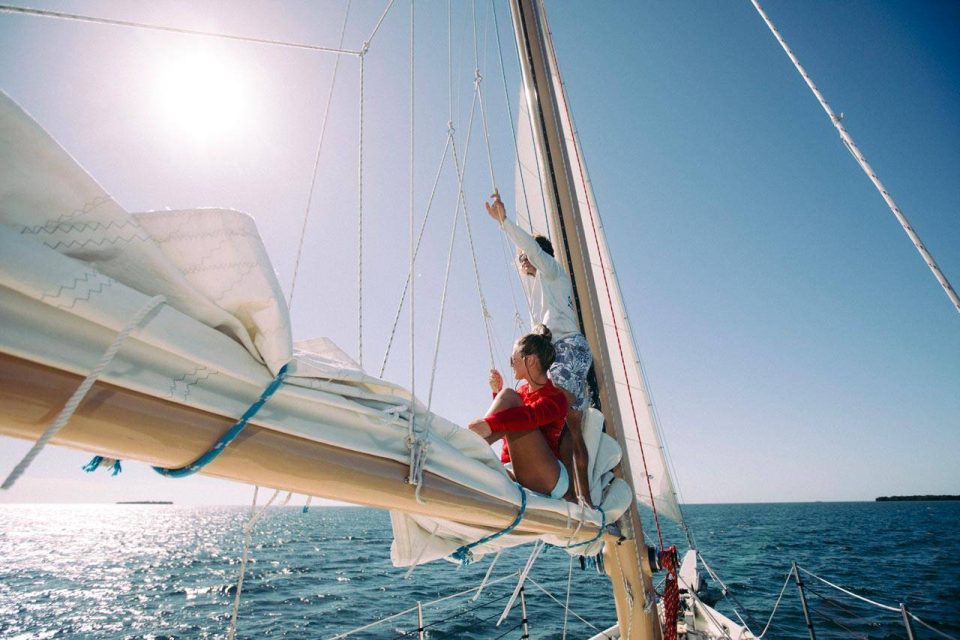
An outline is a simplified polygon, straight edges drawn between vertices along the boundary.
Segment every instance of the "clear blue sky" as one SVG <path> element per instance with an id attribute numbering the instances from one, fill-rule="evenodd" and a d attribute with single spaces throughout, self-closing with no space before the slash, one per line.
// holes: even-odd
<path id="1" fill-rule="evenodd" d="M 593 3 L 547 2 L 555 43 L 613 255 L 682 492 L 688 502 L 855 500 L 890 494 L 960 493 L 960 318 L 749 2 L 731 2 Z M 211 43 L 184 36 L 0 14 L 0 87 L 37 118 L 119 202 L 131 211 L 196 206 L 230 206 L 254 214 L 283 285 L 289 288 L 333 62 L 331 55 L 231 43 Z M 947 2 L 810 2 L 766 2 L 765 7 L 946 273 L 960 287 L 960 7 Z M 409 2 L 398 0 L 374 39 L 366 62 L 364 364 L 379 369 L 407 265 L 408 53 Z M 357 62 L 352 57 L 341 62 L 293 309 L 295 338 L 330 336 L 351 353 L 357 353 Z M 37 2 L 28 5 L 120 19 L 336 46 L 344 5 L 307 3 Z M 81 473 L 86 454 L 49 448 L 3 502 L 141 499 L 244 503 L 251 488 L 208 479 L 165 480 L 133 462 L 118 479 Z M 473 277 L 461 228 L 433 407 L 463 424 L 483 411 L 487 359 Z M 444 143 L 449 112 L 446 3 L 423 1 L 417 7 L 416 219 L 420 221 Z M 479 128 L 471 142 L 465 193 L 504 362 L 511 335 L 511 278 L 497 232 L 480 208 L 491 187 Z M 454 205 L 454 174 L 444 169 L 417 277 L 416 389 L 422 397 L 428 385 L 440 287 Z M 481 65 L 498 184 L 509 202 L 513 191 L 512 148 L 488 2 L 477 5 Z M 474 67 L 471 4 L 457 2 L 453 11 L 454 117 L 461 154 L 465 144 Z M 178 58 L 198 49 L 221 64 L 231 102 L 203 125 L 204 86 L 184 100 Z M 386 2 L 359 1 L 352 6 L 344 44 L 353 49 L 369 36 Z M 409 385 L 409 331 L 405 316 L 386 377 Z M 516 62 L 506 3 L 497 2 L 511 101 L 516 102 Z M 0 439 L 0 469 L 10 469 L 29 444 Z"/>

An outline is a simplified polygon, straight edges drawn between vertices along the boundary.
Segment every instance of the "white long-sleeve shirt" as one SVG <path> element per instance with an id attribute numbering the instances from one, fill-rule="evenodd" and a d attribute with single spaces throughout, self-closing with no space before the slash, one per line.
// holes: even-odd
<path id="1" fill-rule="evenodd" d="M 523 287 L 528 291 L 532 324 L 542 323 L 547 326 L 552 333 L 554 341 L 580 333 L 573 297 L 573 290 L 570 278 L 555 258 L 544 252 L 533 237 L 507 217 L 502 223 L 503 230 L 516 246 L 524 252 L 537 271 L 536 275 L 532 277 L 522 274 L 522 278 L 533 280 L 532 285 Z"/>

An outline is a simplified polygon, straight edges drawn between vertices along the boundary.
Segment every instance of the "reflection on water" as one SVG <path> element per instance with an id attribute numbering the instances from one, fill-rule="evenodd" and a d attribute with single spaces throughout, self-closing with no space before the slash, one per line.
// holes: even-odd
<path id="1" fill-rule="evenodd" d="M 225 636 L 235 592 L 247 509 L 150 505 L 8 505 L 0 507 L 0 638 L 212 638 Z M 885 603 L 907 602 L 914 612 L 956 636 L 960 631 L 960 533 L 960 503 L 826 503 L 762 505 L 705 505 L 686 508 L 701 549 L 750 613 L 757 630 L 764 625 L 792 561 Z M 241 607 L 238 637 L 327 637 L 480 583 L 487 568 L 487 561 L 461 568 L 440 561 L 418 568 L 409 580 L 389 563 L 390 531 L 387 513 L 357 508 L 315 508 L 305 514 L 292 507 L 272 509 L 256 527 Z M 520 620 L 517 609 L 500 628 L 494 626 L 511 589 L 509 582 L 490 587 L 478 602 L 460 599 L 425 609 L 431 638 L 512 638 L 510 628 Z M 573 564 L 570 608 L 600 629 L 614 622 L 613 605 L 607 578 Z M 563 608 L 531 585 L 526 592 L 533 638 L 562 638 Z M 530 576 L 562 600 L 566 597 L 569 557 L 560 550 L 547 549 Z M 901 637 L 903 630 L 896 616 L 868 610 L 844 619 L 868 637 Z M 771 633 L 780 638 L 807 638 L 794 589 L 784 599 Z M 412 613 L 356 637 L 393 638 L 416 632 L 416 618 Z M 493 577 L 505 576 L 524 565 L 530 546 L 504 552 Z M 819 638 L 847 638 L 847 633 L 820 619 L 817 629 Z M 570 616 L 568 638 L 588 637 L 592 628 Z M 677 528 L 662 522 L 667 544 L 684 540 Z M 718 606 L 732 616 L 728 602 Z"/>

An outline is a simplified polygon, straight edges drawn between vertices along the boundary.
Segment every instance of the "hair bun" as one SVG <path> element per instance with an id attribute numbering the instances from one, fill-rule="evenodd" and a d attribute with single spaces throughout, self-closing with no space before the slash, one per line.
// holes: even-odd
<path id="1" fill-rule="evenodd" d="M 533 332 L 534 334 L 542 336 L 552 343 L 552 332 L 545 324 L 539 324 L 534 327 Z"/>

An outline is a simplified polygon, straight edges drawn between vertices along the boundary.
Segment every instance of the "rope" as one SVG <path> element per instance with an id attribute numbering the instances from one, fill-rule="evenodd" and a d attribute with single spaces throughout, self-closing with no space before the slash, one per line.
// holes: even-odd
<path id="1" fill-rule="evenodd" d="M 825 584 L 850 596 L 863 601 L 879 608 L 889 611 L 899 613 L 900 611 L 899 607 L 894 607 L 882 604 L 866 598 L 841 587 L 822 578 L 798 565 L 798 569 L 802 571 L 806 574 Z"/>
<path id="2" fill-rule="evenodd" d="M 427 204 L 424 218 L 421 224 L 413 254 L 413 263 L 418 256 L 426 225 L 430 215 L 444 165 L 450 145 L 451 138 L 448 134 Z M 380 368 L 379 377 L 383 377 L 389 357 L 403 306 L 407 296 L 407 291 L 412 287 L 413 265 L 410 266 L 394 319 L 383 361 Z"/>
<path id="3" fill-rule="evenodd" d="M 365 55 L 368 50 L 369 43 L 365 42 L 361 50 L 359 66 L 359 108 L 358 173 L 358 362 L 362 370 L 363 364 L 363 145 L 364 123 L 364 66 Z"/>
<path id="4" fill-rule="evenodd" d="M 174 478 L 183 478 L 194 474 L 218 457 L 233 440 L 237 437 L 247 424 L 257 413 L 282 384 L 287 374 L 288 365 L 283 365 L 277 375 L 264 390 L 259 397 L 246 411 L 237 422 L 224 433 L 210 449 L 191 463 L 179 468 L 166 468 L 154 466 L 153 470 L 161 475 Z"/>
<path id="5" fill-rule="evenodd" d="M 227 639 L 234 640 L 236 632 L 238 613 L 241 595 L 248 559 L 253 526 L 256 524 L 280 493 L 279 489 L 275 490 L 273 495 L 260 511 L 255 513 L 257 499 L 259 491 L 259 486 L 255 486 L 250 517 L 247 523 L 243 528 L 244 538 L 241 565 L 230 625 L 228 630 Z M 287 500 L 288 502 L 292 494 L 288 494 Z"/>
<path id="6" fill-rule="evenodd" d="M 108 347 L 94 367 L 66 403 L 52 423 L 9 474 L 0 488 L 7 490 L 13 486 L 49 442 L 62 428 L 66 426 L 77 409 L 101 374 L 112 361 L 131 332 L 139 326 L 150 312 L 167 300 L 159 295 L 151 298 L 134 314 Z"/>
<path id="7" fill-rule="evenodd" d="M 574 557 L 570 554 L 569 558 L 566 597 L 566 601 L 564 607 L 564 613 L 562 635 L 562 640 L 566 640 L 568 623 L 568 619 L 572 582 L 573 561 Z"/>
<path id="8" fill-rule="evenodd" d="M 822 107 L 837 130 L 843 142 L 876 188 L 941 286 L 955 308 L 960 313 L 960 298 L 957 294 L 900 209 L 841 122 L 842 118 L 836 115 L 782 36 L 762 8 L 757 0 L 751 0 L 756 9 Z"/>
<path id="9" fill-rule="evenodd" d="M 458 190 L 460 203 L 463 209 L 465 225 L 470 249 L 484 328 L 487 340 L 491 368 L 495 368 L 495 359 L 492 334 L 490 323 L 491 317 L 482 288 L 475 246 L 463 187 L 464 177 L 457 152 L 456 141 L 452 141 L 454 158 L 458 179 Z M 467 161 L 474 118 L 476 110 L 477 93 L 475 91 L 473 102 L 471 106 L 471 115 L 468 127 L 467 139 L 464 149 L 464 169 Z"/>
<path id="10" fill-rule="evenodd" d="M 858 638 L 862 640 L 869 640 L 869 637 L 863 634 L 858 634 L 856 631 L 824 613 L 815 609 L 810 609 L 810 612 L 846 631 L 851 637 Z"/>
<path id="11" fill-rule="evenodd" d="M 386 617 L 379 620 L 333 636 L 330 640 L 338 640 L 369 629 L 416 611 L 418 607 L 414 606 L 397 613 Z M 421 606 L 431 606 L 473 592 L 475 588 L 471 587 L 472 588 L 445 596 L 424 604 Z M 509 574 L 491 582 L 491 585 L 500 583 L 513 578 L 517 574 Z"/>
<path id="12" fill-rule="evenodd" d="M 377 34 L 387 14 L 393 5 L 395 0 L 389 0 L 389 1 L 378 21 L 373 31 L 367 40 L 365 44 L 368 45 L 373 39 Z"/>
<path id="13" fill-rule="evenodd" d="M 291 309 L 301 260 L 308 221 L 319 170 L 321 156 L 333 94 L 342 55 L 338 53 L 334 65 L 330 88 L 328 93 L 323 117 L 310 187 L 302 225 L 288 300 L 288 310 Z M 342 48 L 345 34 L 345 30 L 352 0 L 348 0 L 346 5 L 342 23 L 338 46 Z"/>
<path id="14" fill-rule="evenodd" d="M 744 618 L 745 615 L 748 619 L 750 616 L 746 608 L 741 605 L 733 593 L 723 582 L 718 575 L 707 563 L 701 554 L 697 551 L 697 556 L 700 561 L 713 579 L 721 586 L 723 596 L 731 601 L 734 605 L 732 608 L 736 616 L 743 626 L 749 629 L 751 626 Z M 745 612 L 742 616 L 740 613 L 740 608 Z"/>
<path id="15" fill-rule="evenodd" d="M 0 12 L 12 13 L 108 25 L 143 29 L 221 39 L 274 46 L 302 49 L 320 52 L 359 56 L 359 51 L 340 49 L 300 43 L 240 36 L 228 34 L 126 21 L 100 18 L 90 16 L 4 5 L 0 5 Z"/>
<path id="16" fill-rule="evenodd" d="M 601 524 L 595 536 L 585 541 L 577 543 L 565 545 L 563 548 L 567 549 L 574 548 L 581 546 L 585 546 L 590 544 L 601 538 L 601 537 L 605 531 L 606 525 L 606 516 L 604 510 L 597 508 L 601 516 Z"/>
<path id="17" fill-rule="evenodd" d="M 523 487 L 518 484 L 517 485 L 521 495 L 521 502 L 519 510 L 514 520 L 506 527 L 499 531 L 484 537 L 476 541 L 462 546 L 452 553 L 450 557 L 453 560 L 458 562 L 462 566 L 470 563 L 474 560 L 472 550 L 481 545 L 488 543 L 512 532 L 520 523 L 525 513 L 527 502 L 526 492 Z"/>
<path id="18" fill-rule="evenodd" d="M 498 627 L 508 615 L 515 603 L 517 597 L 522 590 L 526 580 L 535 562 L 545 545 L 540 538 L 535 543 L 532 551 L 523 570 L 520 575 L 511 597 L 497 623 Z"/>
<path id="19" fill-rule="evenodd" d="M 783 596 L 792 576 L 792 570 L 787 572 L 787 575 L 784 584 L 776 601 L 775 605 L 767 622 L 759 636 L 757 636 L 757 640 L 762 640 L 769 628 L 777 611 Z"/>
<path id="20" fill-rule="evenodd" d="M 496 564 L 502 553 L 502 549 L 499 549 L 493 559 L 481 583 L 477 589 L 476 593 L 472 599 L 472 601 L 476 601 L 483 591 Z"/>
<path id="21" fill-rule="evenodd" d="M 920 624 L 929 630 L 949 640 L 958 640 L 957 636 L 953 636 L 946 633 L 935 628 L 928 623 L 922 620 L 911 612 L 907 611 L 907 613 L 912 619 Z"/>
<path id="22" fill-rule="evenodd" d="M 516 129 L 514 125 L 514 119 L 505 72 L 499 26 L 497 18 L 496 7 L 496 2 L 491 3 L 494 20 L 497 43 L 499 64 L 505 100 L 508 112 L 511 130 L 512 138 L 514 142 L 514 147 L 519 169 L 519 174 L 524 201 L 528 219 L 528 225 L 532 229 L 533 225 L 530 213 L 529 201 L 520 158 L 519 146 L 518 146 Z M 542 184 L 539 162 L 535 162 L 538 175 L 538 183 Z M 541 200 L 543 200 L 543 194 L 542 189 L 538 189 L 541 196 Z M 544 211 L 546 211 L 546 206 L 544 202 Z M 528 111 L 528 124 L 529 122 L 529 109 Z"/>
<path id="23" fill-rule="evenodd" d="M 411 0 L 410 11 L 409 63 L 410 71 L 409 77 L 410 87 L 410 134 L 408 220 L 409 268 L 408 273 L 412 276 L 414 269 L 415 257 L 414 234 L 415 166 L 415 1 Z M 408 439 L 412 439 L 415 448 L 419 437 L 415 416 L 416 380 L 415 282 L 409 276 L 407 281 L 411 288 L 411 295 L 409 313 L 410 349 L 410 386 L 411 406 L 408 427 Z M 415 499 L 419 502 L 422 485 L 422 467 L 425 462 L 425 450 L 418 452 L 411 450 L 411 455 L 408 481 L 416 481 Z M 420 473 L 415 473 L 418 460 L 415 457 L 419 457 Z M 386 355 L 382 366 L 386 366 Z M 402 296 L 400 305 L 402 308 L 403 300 Z M 381 368 L 381 378 L 383 373 Z"/>
<path id="24" fill-rule="evenodd" d="M 562 602 L 532 578 L 526 580 L 535 586 L 558 604 L 566 609 L 568 609 L 571 614 L 582 622 L 598 632 L 602 630 L 600 629 L 582 617 L 574 611 L 570 609 Z M 624 637 L 629 637 L 625 635 Z"/>

